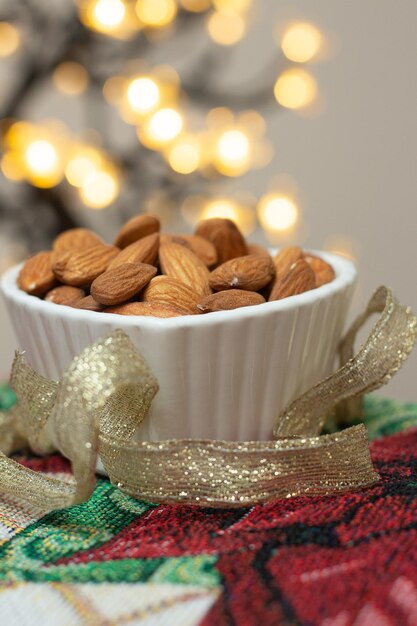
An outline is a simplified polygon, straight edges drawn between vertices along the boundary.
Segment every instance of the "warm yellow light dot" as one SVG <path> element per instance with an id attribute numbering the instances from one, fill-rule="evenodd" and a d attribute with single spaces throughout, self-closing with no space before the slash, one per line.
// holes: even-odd
<path id="1" fill-rule="evenodd" d="M 180 4 L 182 8 L 188 11 L 197 13 L 202 12 L 208 9 L 212 6 L 212 0 L 180 0 Z"/>
<path id="2" fill-rule="evenodd" d="M 181 138 L 173 144 L 168 153 L 168 160 L 172 169 L 177 172 L 183 174 L 189 174 L 195 171 L 199 167 L 201 151 L 198 140 L 190 136 Z"/>
<path id="3" fill-rule="evenodd" d="M 67 163 L 65 171 L 65 176 L 70 184 L 76 187 L 83 187 L 88 176 L 98 170 L 101 166 L 102 162 L 102 158 L 99 152 L 95 149 L 86 147 L 76 150 L 70 157 Z"/>
<path id="4" fill-rule="evenodd" d="M 238 225 L 242 232 L 246 235 L 254 230 L 256 226 L 256 221 L 254 211 L 250 208 L 230 199 L 222 198 L 208 202 L 202 212 L 200 219 L 223 218 L 229 219 L 233 221 Z"/>
<path id="5" fill-rule="evenodd" d="M 19 45 L 20 41 L 20 35 L 18 29 L 13 25 L 7 22 L 0 22 L 0 58 L 9 56 L 14 53 L 17 49 Z"/>
<path id="6" fill-rule="evenodd" d="M 287 231 L 294 227 L 298 218 L 298 209 L 294 202 L 289 198 L 275 194 L 267 194 L 260 199 L 257 210 L 262 227 L 268 232 Z"/>
<path id="7" fill-rule="evenodd" d="M 5 137 L 5 141 L 8 147 L 15 150 L 24 150 L 26 147 L 31 136 L 33 132 L 33 127 L 30 123 L 23 121 L 13 123 L 7 131 Z"/>
<path id="8" fill-rule="evenodd" d="M 248 10 L 252 4 L 252 0 L 213 0 L 213 3 L 216 9 L 220 11 L 238 12 L 244 12 Z"/>
<path id="9" fill-rule="evenodd" d="M 296 23 L 289 27 L 282 38 L 281 47 L 286 57 L 292 61 L 301 63 L 310 61 L 319 51 L 322 41 L 322 37 L 318 29 L 311 24 L 307 23 Z"/>
<path id="10" fill-rule="evenodd" d="M 146 133 L 151 141 L 155 142 L 157 144 L 165 144 L 170 142 L 178 136 L 183 127 L 183 120 L 181 114 L 174 109 L 167 108 L 157 111 L 150 119 L 146 128 Z"/>
<path id="11" fill-rule="evenodd" d="M 86 69 L 80 64 L 76 62 L 62 62 L 55 70 L 53 74 L 53 80 L 56 87 L 63 93 L 67 95 L 78 95 L 86 90 L 89 81 Z"/>
<path id="12" fill-rule="evenodd" d="M 287 108 L 294 109 L 299 109 L 307 106 L 313 102 L 317 94 L 317 84 L 314 78 L 304 70 L 297 68 L 293 68 L 283 72 L 276 82 L 274 89 L 274 93 L 278 103 Z"/>
<path id="13" fill-rule="evenodd" d="M 249 150 L 249 141 L 246 135 L 241 130 L 230 130 L 223 133 L 218 140 L 217 146 L 220 157 L 226 161 L 235 162 L 239 162 L 246 158 Z"/>
<path id="14" fill-rule="evenodd" d="M 215 163 L 216 168 L 222 173 L 232 176 L 239 175 L 248 169 L 250 162 L 250 143 L 246 134 L 242 130 L 228 130 L 222 133 L 217 141 L 215 153 L 216 154 Z"/>
<path id="15" fill-rule="evenodd" d="M 239 208 L 237 204 L 232 201 L 226 199 L 214 200 L 216 201 L 209 202 L 204 210 L 202 219 L 221 218 L 231 219 L 233 221 L 237 222 L 238 220 Z"/>
<path id="16" fill-rule="evenodd" d="M 164 27 L 170 24 L 175 19 L 177 12 L 177 5 L 175 0 L 138 0 L 136 6 L 136 12 L 141 22 L 146 26 L 157 28 Z"/>
<path id="17" fill-rule="evenodd" d="M 99 25 L 109 29 L 117 28 L 123 22 L 126 12 L 126 8 L 122 0 L 97 0 L 93 10 L 93 18 Z"/>
<path id="18" fill-rule="evenodd" d="M 147 113 L 156 107 L 160 99 L 160 93 L 158 85 L 152 79 L 145 77 L 141 77 L 133 80 L 129 85 L 127 91 L 127 98 L 130 105 L 135 111 L 142 113 Z"/>
<path id="19" fill-rule="evenodd" d="M 94 171 L 87 176 L 82 187 L 81 186 L 80 195 L 82 200 L 89 208 L 96 209 L 101 209 L 111 204 L 117 197 L 119 193 L 119 182 L 115 174 L 109 171 Z"/>
<path id="20" fill-rule="evenodd" d="M 26 171 L 25 165 L 24 161 L 20 152 L 13 152 L 11 151 L 4 154 L 1 160 L 1 169 L 5 177 L 9 179 L 9 180 L 18 181 L 24 180 Z"/>
<path id="21" fill-rule="evenodd" d="M 246 31 L 246 23 L 244 19 L 240 14 L 232 12 L 215 11 L 211 15 L 207 24 L 207 28 L 210 36 L 218 45 L 230 46 L 235 44 L 242 39 Z"/>
<path id="22" fill-rule="evenodd" d="M 39 175 L 47 174 L 55 169 L 58 161 L 57 153 L 55 147 L 48 140 L 38 140 L 29 144 L 25 153 L 25 158 L 27 165 L 32 172 Z"/>
<path id="23" fill-rule="evenodd" d="M 23 154 L 26 170 L 26 177 L 33 185 L 42 188 L 49 188 L 54 186 L 61 181 L 63 174 L 63 169 L 61 161 L 56 148 L 51 141 L 44 139 L 38 139 L 29 142 Z"/>

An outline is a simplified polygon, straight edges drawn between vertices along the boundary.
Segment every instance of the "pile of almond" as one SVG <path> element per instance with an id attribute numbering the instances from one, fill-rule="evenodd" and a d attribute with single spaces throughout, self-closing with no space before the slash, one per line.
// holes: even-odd
<path id="1" fill-rule="evenodd" d="M 304 252 L 298 247 L 283 248 L 273 259 L 266 249 L 258 245 L 247 243 L 235 223 L 227 219 L 210 219 L 200 222 L 193 235 L 179 235 L 161 234 L 159 219 L 150 215 L 140 215 L 128 221 L 120 230 L 113 245 L 109 245 L 89 229 L 77 228 L 63 232 L 55 239 L 52 251 L 43 251 L 28 259 L 19 273 L 18 286 L 27 293 L 57 304 L 94 311 L 138 316 L 142 315 L 164 318 L 229 310 L 274 301 L 314 289 L 333 280 L 335 276 L 333 268 L 321 258 Z"/>

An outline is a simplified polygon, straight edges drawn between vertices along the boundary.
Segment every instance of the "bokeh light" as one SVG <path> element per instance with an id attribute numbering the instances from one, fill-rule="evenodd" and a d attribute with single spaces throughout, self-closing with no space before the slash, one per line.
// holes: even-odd
<path id="1" fill-rule="evenodd" d="M 208 10 L 212 5 L 212 0 L 180 0 L 180 4 L 182 8 L 190 12 L 199 13 Z"/>
<path id="2" fill-rule="evenodd" d="M 304 63 L 309 61 L 317 55 L 322 43 L 322 37 L 320 32 L 316 27 L 309 23 L 305 22 L 291 24 L 285 32 L 282 38 L 281 47 L 286 57 L 290 60 L 299 63 Z"/>
<path id="3" fill-rule="evenodd" d="M 264 230 L 268 232 L 277 232 L 288 231 L 294 228 L 298 219 L 299 210 L 293 199 L 276 193 L 269 193 L 260 198 L 257 208 L 258 218 Z"/>
<path id="4" fill-rule="evenodd" d="M 177 13 L 177 5 L 175 0 L 138 0 L 136 4 L 136 12 L 139 19 L 143 24 L 145 26 L 153 28 L 160 28 L 168 26 L 175 18 Z"/>
<path id="5" fill-rule="evenodd" d="M 62 180 L 63 174 L 63 165 L 56 146 L 50 139 L 39 138 L 29 142 L 24 152 L 24 157 L 26 168 L 26 177 L 33 185 L 43 188 L 49 188 L 55 186 Z"/>
<path id="6" fill-rule="evenodd" d="M 215 167 L 221 173 L 228 176 L 239 176 L 248 170 L 250 166 L 250 142 L 248 137 L 241 129 L 231 129 L 223 132 L 219 137 L 216 143 L 215 154 Z"/>
<path id="7" fill-rule="evenodd" d="M 182 115 L 176 110 L 172 108 L 165 108 L 159 110 L 146 120 L 144 124 L 138 128 L 138 135 L 141 142 L 148 147 L 155 149 L 163 147 L 173 141 L 181 132 L 184 124 Z"/>
<path id="8" fill-rule="evenodd" d="M 216 9 L 220 11 L 225 11 L 230 12 L 241 13 L 245 12 L 250 8 L 252 4 L 252 0 L 213 0 L 213 4 Z"/>
<path id="9" fill-rule="evenodd" d="M 217 199 L 209 200 L 203 208 L 199 219 L 224 218 L 229 219 L 235 222 L 246 236 L 256 229 L 256 215 L 252 208 L 242 204 L 236 200 L 228 198 L 219 198 Z"/>
<path id="10" fill-rule="evenodd" d="M 93 9 L 93 16 L 98 24 L 110 30 L 121 25 L 125 16 L 126 8 L 122 0 L 97 0 Z"/>
<path id="11" fill-rule="evenodd" d="M 134 110 L 140 113 L 147 113 L 155 108 L 159 104 L 160 98 L 160 93 L 159 88 L 155 81 L 148 77 L 140 77 L 131 81 L 127 90 L 127 98 L 130 105 Z"/>
<path id="12" fill-rule="evenodd" d="M 56 88 L 64 94 L 73 96 L 78 95 L 85 91 L 88 85 L 89 79 L 86 69 L 79 63 L 70 61 L 68 62 L 64 62 L 58 65 L 53 74 L 53 81 Z"/>
<path id="13" fill-rule="evenodd" d="M 77 187 L 83 187 L 88 176 L 100 169 L 103 161 L 103 157 L 99 151 L 89 146 L 80 144 L 71 150 L 65 170 L 65 174 L 66 178 L 71 185 Z"/>
<path id="14" fill-rule="evenodd" d="M 94 171 L 87 176 L 80 190 L 80 196 L 85 205 L 92 209 L 102 209 L 112 204 L 119 194 L 120 186 L 117 174 L 112 168 Z"/>
<path id="15" fill-rule="evenodd" d="M 141 28 L 132 4 L 123 0 L 78 0 L 80 20 L 89 28 L 105 35 L 121 39 L 128 39 Z"/>
<path id="16" fill-rule="evenodd" d="M 189 174 L 197 170 L 200 164 L 201 154 L 201 147 L 198 139 L 190 135 L 185 135 L 179 137 L 170 148 L 167 155 L 168 161 L 172 169 L 178 173 L 183 174 Z"/>
<path id="17" fill-rule="evenodd" d="M 244 36 L 246 32 L 246 21 L 239 13 L 224 11 L 215 11 L 210 16 L 207 23 L 207 29 L 210 36 L 215 43 L 224 46 L 232 46 L 239 42 Z"/>
<path id="18" fill-rule="evenodd" d="M 24 158 L 22 154 L 18 152 L 14 152 L 10 151 L 2 155 L 1 162 L 1 169 L 5 177 L 13 181 L 17 182 L 25 180 L 26 168 Z"/>
<path id="19" fill-rule="evenodd" d="M 276 82 L 274 89 L 274 94 L 277 101 L 284 107 L 291 109 L 300 109 L 308 106 L 315 100 L 318 91 L 315 79 L 307 72 L 300 68 L 292 68 L 285 71 L 281 74 Z"/>
<path id="20" fill-rule="evenodd" d="M 17 28 L 12 24 L 8 22 L 0 22 L 0 57 L 7 57 L 11 55 L 16 51 L 19 46 L 20 42 L 20 34 Z"/>

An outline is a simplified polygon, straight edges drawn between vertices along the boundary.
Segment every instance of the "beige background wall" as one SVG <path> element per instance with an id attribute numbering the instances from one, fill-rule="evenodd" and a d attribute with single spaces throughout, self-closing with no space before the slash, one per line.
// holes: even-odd
<path id="1" fill-rule="evenodd" d="M 303 117 L 287 112 L 269 119 L 268 132 L 276 147 L 276 160 L 264 170 L 251 174 L 236 185 L 260 195 L 276 172 L 286 172 L 295 179 L 300 195 L 303 219 L 309 232 L 305 242 L 310 247 L 324 247 L 330 236 L 343 235 L 351 239 L 360 268 L 360 279 L 354 305 L 356 311 L 376 286 L 383 283 L 390 285 L 402 300 L 417 309 L 417 216 L 416 212 L 417 182 L 417 85 L 415 65 L 417 57 L 415 26 L 417 22 L 417 3 L 413 0 L 401 0 L 400 4 L 387 0 L 293 0 L 286 4 L 273 0 L 257 1 L 258 15 L 252 31 L 229 68 L 233 81 L 244 69 L 243 80 L 262 71 L 261 59 L 273 55 L 274 45 L 270 27 L 273 16 L 306 18 L 316 23 L 328 37 L 332 47 L 327 59 L 312 68 L 320 86 L 324 108 L 321 116 Z M 383 393 L 417 401 L 417 351 L 399 376 Z M 15 342 L 1 302 L 0 307 L 0 375 L 8 371 Z"/>

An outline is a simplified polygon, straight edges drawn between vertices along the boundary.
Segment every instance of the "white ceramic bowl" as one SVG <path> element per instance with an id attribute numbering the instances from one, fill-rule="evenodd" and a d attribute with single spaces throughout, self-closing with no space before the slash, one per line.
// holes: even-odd
<path id="1" fill-rule="evenodd" d="M 26 351 L 28 363 L 41 374 L 55 380 L 59 379 L 75 355 L 97 339 L 119 327 L 127 332 L 157 377 L 160 387 L 149 417 L 140 427 L 136 437 L 141 440 L 161 440 L 175 438 L 203 438 L 229 440 L 270 440 L 276 416 L 295 398 L 332 371 L 356 276 L 355 266 L 349 261 L 334 255 L 318 253 L 332 264 L 336 272 L 336 280 L 315 290 L 274 302 L 230 311 L 166 319 L 121 316 L 80 310 L 47 302 L 26 294 L 17 287 L 16 279 L 21 266 L 13 267 L 4 275 L 1 285 L 20 348 Z"/>

